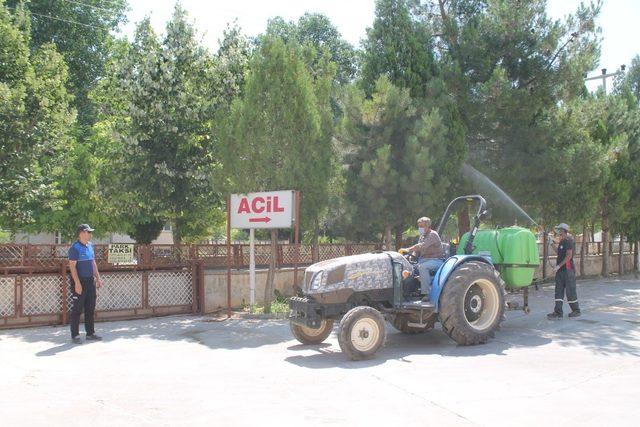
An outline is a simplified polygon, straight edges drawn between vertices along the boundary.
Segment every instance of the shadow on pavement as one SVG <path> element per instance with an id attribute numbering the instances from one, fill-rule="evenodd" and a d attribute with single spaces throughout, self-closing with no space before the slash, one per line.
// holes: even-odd
<path id="1" fill-rule="evenodd" d="M 82 345 L 108 345 L 110 341 L 145 339 L 191 342 L 213 350 L 218 349 L 240 350 L 287 343 L 291 356 L 284 359 L 289 363 L 314 369 L 335 367 L 352 368 L 371 366 L 390 360 L 401 360 L 411 363 L 406 357 L 413 355 L 439 355 L 455 357 L 471 357 L 487 355 L 505 355 L 509 349 L 540 347 L 552 342 L 565 347 L 575 347 L 601 354 L 628 354 L 640 356 L 639 332 L 640 328 L 640 284 L 636 280 L 615 280 L 579 283 L 579 294 L 583 311 L 582 318 L 550 321 L 545 318 L 553 302 L 553 289 L 546 287 L 531 293 L 530 300 L 532 312 L 528 316 L 521 312 L 506 312 L 507 319 L 494 339 L 483 345 L 466 347 L 458 346 L 437 327 L 433 331 L 417 335 L 405 335 L 398 333 L 389 325 L 386 346 L 371 360 L 351 363 L 346 361 L 337 345 L 304 346 L 295 344 L 286 320 L 263 320 L 251 319 L 216 321 L 200 316 L 177 316 L 128 321 L 103 322 L 97 323 L 97 333 L 105 338 L 102 343 L 86 343 Z M 77 347 L 70 343 L 68 327 L 57 326 L 0 331 L 0 338 L 8 337 L 28 343 L 52 343 L 51 347 L 38 352 L 36 356 L 47 357 L 69 351 Z M 314 349 L 316 353 L 309 355 L 308 349 Z"/>
<path id="2" fill-rule="evenodd" d="M 391 326 L 387 325 L 388 333 L 385 345 L 372 359 L 361 361 L 349 361 L 340 351 L 339 347 L 300 346 L 306 349 L 318 350 L 318 353 L 310 355 L 297 355 L 286 358 L 287 362 L 303 367 L 314 369 L 339 368 L 350 369 L 361 368 L 378 365 L 390 360 L 398 360 L 408 363 L 412 363 L 407 357 L 417 355 L 436 355 L 452 357 L 471 357 L 487 355 L 505 355 L 506 350 L 517 345 L 501 340 L 499 335 L 488 343 L 474 346 L 458 346 L 439 328 L 422 334 L 414 335 L 406 335 L 395 331 Z M 549 343 L 551 339 L 536 336 L 532 336 L 527 340 L 529 347 L 541 346 Z"/>
<path id="3" fill-rule="evenodd" d="M 219 322 L 206 322 L 204 317 L 186 316 L 166 317 L 130 321 L 102 322 L 96 324 L 96 332 L 105 339 L 101 342 L 76 345 L 71 343 L 68 328 L 61 326 L 6 330 L 1 331 L 0 335 L 31 343 L 48 342 L 54 345 L 35 354 L 38 356 L 51 356 L 88 345 L 105 345 L 112 341 L 145 338 L 170 341 L 189 341 L 213 349 L 231 349 L 254 348 L 282 343 L 293 339 L 290 333 L 287 322 L 282 320 L 231 320 Z M 81 336 L 84 341 L 84 332 Z"/>

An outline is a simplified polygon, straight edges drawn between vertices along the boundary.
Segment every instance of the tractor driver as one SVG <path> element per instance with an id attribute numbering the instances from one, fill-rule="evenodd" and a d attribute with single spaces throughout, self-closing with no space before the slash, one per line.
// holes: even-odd
<path id="1" fill-rule="evenodd" d="M 420 235 L 418 243 L 400 252 L 406 251 L 414 253 L 418 259 L 418 263 L 419 277 L 421 285 L 421 293 L 428 298 L 430 292 L 431 280 L 431 272 L 436 270 L 444 263 L 444 248 L 441 239 L 437 232 L 431 229 L 431 219 L 427 217 L 422 217 L 417 220 L 418 230 Z"/>

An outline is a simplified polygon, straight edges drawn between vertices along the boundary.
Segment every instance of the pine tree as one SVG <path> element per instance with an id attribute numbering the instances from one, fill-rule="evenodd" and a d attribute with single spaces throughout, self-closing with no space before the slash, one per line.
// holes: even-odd
<path id="1" fill-rule="evenodd" d="M 356 236 L 364 237 L 373 230 L 383 231 L 385 244 L 391 248 L 391 231 L 397 229 L 403 230 L 406 223 L 413 223 L 418 217 L 440 209 L 446 194 L 452 184 L 450 177 L 452 173 L 457 173 L 464 154 L 463 135 L 456 122 L 443 115 L 439 100 L 415 100 L 410 95 L 409 90 L 396 87 L 384 76 L 377 81 L 371 100 L 366 99 L 363 92 L 352 87 L 347 97 L 341 139 L 348 153 L 346 157 L 347 197 L 351 206 L 352 222 Z"/>
<path id="2" fill-rule="evenodd" d="M 335 69 L 331 62 L 325 61 L 320 73 L 311 75 L 306 63 L 303 49 L 293 41 L 285 44 L 280 38 L 264 37 L 250 64 L 250 71 L 247 77 L 242 98 L 235 101 L 221 136 L 226 152 L 224 169 L 231 178 L 231 191 L 244 193 L 258 191 L 289 189 L 298 190 L 302 193 L 302 226 L 313 226 L 317 224 L 318 214 L 327 202 L 327 186 L 332 169 L 331 122 L 329 99 L 329 90 Z M 277 230 L 271 230 L 272 255 L 265 296 L 265 310 L 269 312 L 272 297 L 277 237 Z"/>

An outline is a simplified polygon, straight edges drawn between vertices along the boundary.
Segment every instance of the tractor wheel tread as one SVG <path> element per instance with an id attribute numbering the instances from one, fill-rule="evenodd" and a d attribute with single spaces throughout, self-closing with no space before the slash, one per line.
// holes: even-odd
<path id="1" fill-rule="evenodd" d="M 321 327 L 322 331 L 316 335 L 309 335 L 305 332 L 303 327 L 292 322 L 290 322 L 290 329 L 294 337 L 301 343 L 307 345 L 319 344 L 323 342 L 332 332 L 334 320 L 330 319 L 323 319 Z"/>
<path id="2" fill-rule="evenodd" d="M 372 357 L 379 348 L 383 347 L 386 339 L 386 335 L 385 320 L 382 314 L 374 308 L 367 306 L 359 306 L 352 309 L 344 315 L 340 322 L 338 333 L 338 339 L 339 345 L 343 353 L 351 360 L 364 360 Z M 369 317 L 375 320 L 378 325 L 380 334 L 379 339 L 375 346 L 369 350 L 364 352 L 359 350 L 354 347 L 351 341 L 351 329 L 355 322 L 364 317 Z"/>
<path id="3" fill-rule="evenodd" d="M 504 282 L 496 273 L 492 266 L 480 261 L 470 261 L 464 264 L 466 268 L 455 271 L 463 274 L 455 274 L 449 281 L 443 290 L 440 299 L 440 310 L 439 314 L 444 332 L 460 345 L 474 345 L 484 343 L 494 335 L 493 331 L 498 328 L 503 317 L 504 309 Z M 471 283 L 480 278 L 486 279 L 499 288 L 497 294 L 499 299 L 498 303 L 498 313 L 493 324 L 486 328 L 486 331 L 478 331 L 469 326 L 464 313 L 464 295 Z"/>

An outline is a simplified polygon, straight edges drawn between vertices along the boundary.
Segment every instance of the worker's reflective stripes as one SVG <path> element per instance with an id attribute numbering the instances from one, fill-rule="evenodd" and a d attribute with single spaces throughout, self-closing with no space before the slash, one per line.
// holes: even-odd
<path id="1" fill-rule="evenodd" d="M 555 301 L 563 302 L 563 299 L 555 299 Z"/>
<path id="2" fill-rule="evenodd" d="M 579 300 L 574 300 L 572 301 L 568 301 L 569 304 L 573 303 L 577 303 L 578 301 Z"/>

